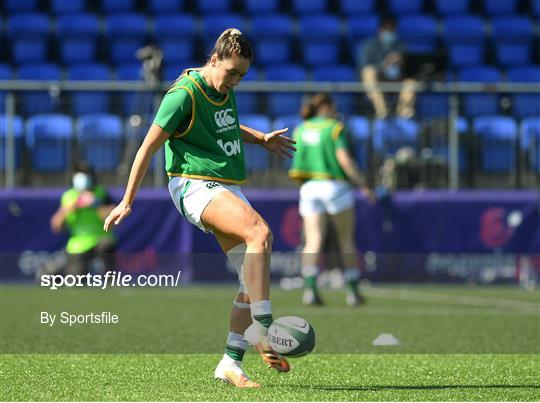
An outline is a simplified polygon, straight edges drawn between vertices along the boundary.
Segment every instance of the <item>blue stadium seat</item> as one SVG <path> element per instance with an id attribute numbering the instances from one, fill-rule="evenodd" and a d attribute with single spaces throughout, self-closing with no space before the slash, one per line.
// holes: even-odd
<path id="1" fill-rule="evenodd" d="M 105 91 L 74 91 L 71 96 L 71 105 L 73 114 L 78 116 L 83 114 L 96 113 L 109 113 L 110 94 Z M 73 80 L 107 81 L 111 79 L 110 72 L 107 66 L 99 63 L 89 64 L 73 66 L 68 69 L 68 79 Z"/>
<path id="2" fill-rule="evenodd" d="M 262 1 L 260 0 L 244 0 L 245 11 L 249 14 L 253 16 L 264 15 L 271 14 L 279 12 L 280 4 L 279 0 L 266 0 Z"/>
<path id="3" fill-rule="evenodd" d="M 423 10 L 423 0 L 387 0 L 388 6 L 390 13 L 398 16 L 403 15 L 421 14 Z"/>
<path id="4" fill-rule="evenodd" d="M 28 14 L 17 14 L 8 18 L 7 23 L 7 36 L 10 42 L 12 62 L 19 64 L 46 61 L 48 52 L 48 41 L 50 26 L 47 14 L 33 13 Z"/>
<path id="5" fill-rule="evenodd" d="M 320 67 L 313 69 L 313 81 L 327 81 L 350 82 L 358 82 L 358 73 L 349 65 L 329 65 L 324 67 Z M 358 102 L 356 94 L 350 93 L 336 93 L 332 95 L 336 103 L 337 112 L 345 114 L 352 114 L 358 110 Z"/>
<path id="6" fill-rule="evenodd" d="M 146 110 L 150 108 L 152 104 L 152 94 L 148 92 L 141 92 L 135 93 L 134 91 L 124 92 L 119 92 L 122 111 L 124 115 L 138 114 L 142 114 L 144 110 Z M 138 81 L 143 79 L 143 75 L 142 68 L 140 63 L 130 63 L 119 66 L 116 70 L 116 79 L 121 80 Z"/>
<path id="7" fill-rule="evenodd" d="M 291 61 L 291 55 L 293 32 L 293 24 L 290 16 L 279 14 L 269 14 L 271 15 L 253 16 L 251 20 L 251 35 L 253 38 L 253 44 L 256 57 L 256 63 L 264 65 L 290 63 Z"/>
<path id="8" fill-rule="evenodd" d="M 281 115 L 275 118 L 273 122 L 273 130 L 277 130 L 285 128 L 289 129 L 286 135 L 291 138 L 296 127 L 302 123 L 302 119 L 298 113 L 295 114 Z"/>
<path id="9" fill-rule="evenodd" d="M 87 0 L 50 0 L 50 10 L 56 15 L 67 15 L 85 13 L 87 5 Z"/>
<path id="10" fill-rule="evenodd" d="M 147 0 L 147 5 L 146 9 L 154 14 L 175 14 L 180 12 L 183 10 L 185 1 L 183 0 Z"/>
<path id="11" fill-rule="evenodd" d="M 181 74 L 185 69 L 190 68 L 200 67 L 203 63 L 192 61 L 181 63 L 176 63 L 167 65 L 163 68 L 162 79 L 171 83 L 175 81 Z"/>
<path id="12" fill-rule="evenodd" d="M 244 18 L 238 14 L 216 14 L 214 15 L 210 15 L 203 17 L 202 22 L 203 29 L 202 30 L 202 35 L 204 43 L 204 48 L 205 54 L 209 54 L 213 48 L 214 45 L 219 36 L 225 29 L 232 28 L 236 28 L 243 32 L 246 32 Z"/>
<path id="13" fill-rule="evenodd" d="M 520 119 L 528 116 L 540 116 L 540 94 L 536 93 L 521 93 L 517 94 L 515 93 L 511 95 L 513 115 Z M 509 69 L 507 72 L 507 80 L 511 82 L 528 82 L 537 84 L 540 83 L 540 66 L 530 66 L 528 67 L 520 67 Z"/>
<path id="14" fill-rule="evenodd" d="M 66 170 L 70 164 L 72 155 L 71 151 L 72 145 L 72 140 L 73 124 L 71 119 L 68 115 L 54 114 L 47 114 L 43 115 L 36 115 L 29 118 L 26 123 L 26 127 L 27 145 L 31 151 L 32 169 L 43 172 L 61 172 Z"/>
<path id="15" fill-rule="evenodd" d="M 59 98 L 53 98 L 48 91 L 27 91 L 20 96 L 22 113 L 25 115 L 48 113 L 54 112 L 57 109 Z M 17 78 L 21 80 L 34 80 L 59 81 L 61 77 L 60 70 L 56 64 L 30 64 L 19 67 Z"/>
<path id="16" fill-rule="evenodd" d="M 428 15 L 411 15 L 402 17 L 399 19 L 397 29 L 399 38 L 406 44 L 406 48 L 408 52 L 419 53 L 427 53 L 434 52 L 435 50 L 437 39 L 437 23 L 435 19 Z"/>
<path id="17" fill-rule="evenodd" d="M 401 118 L 395 118 L 393 119 L 375 119 L 373 126 L 373 138 L 372 138 L 374 149 L 378 152 L 384 155 L 392 155 L 399 149 L 406 146 L 413 147 L 416 151 L 418 148 L 418 141 L 419 127 L 418 123 L 413 120 Z"/>
<path id="18" fill-rule="evenodd" d="M 514 67 L 520 65 L 525 65 L 530 64 L 532 57 L 533 26 L 531 21 L 528 17 L 513 16 L 508 17 L 500 17 L 492 21 L 493 42 L 495 46 L 496 55 L 498 64 L 502 66 Z"/>
<path id="19" fill-rule="evenodd" d="M 101 10 L 106 14 L 116 14 L 131 13 L 135 8 L 135 0 L 101 0 Z"/>
<path id="20" fill-rule="evenodd" d="M 435 0 L 435 8 L 438 14 L 444 17 L 449 16 L 456 16 L 469 14 L 470 8 L 470 0 Z"/>
<path id="21" fill-rule="evenodd" d="M 4 0 L 4 4 L 3 8 L 7 15 L 10 15 L 22 13 L 27 13 L 38 12 L 39 4 L 38 0 Z"/>
<path id="22" fill-rule="evenodd" d="M 19 116 L 14 116 L 11 122 L 14 139 L 14 147 L 15 151 L 14 156 L 15 169 L 20 168 L 22 148 L 23 149 L 24 136 L 23 119 Z M 4 171 L 6 166 L 6 146 L 8 127 L 8 119 L 7 115 L 0 114 L 0 171 Z"/>
<path id="23" fill-rule="evenodd" d="M 97 18 L 94 14 L 75 14 L 73 15 L 65 15 L 58 18 L 57 24 L 58 40 L 61 58 L 64 63 L 70 64 L 90 62 L 96 59 L 96 47 L 99 30 L 99 22 Z"/>
<path id="24" fill-rule="evenodd" d="M 328 14 L 321 14 L 319 15 L 311 15 L 300 17 L 299 23 L 300 27 L 300 37 L 302 41 L 301 49 L 303 54 L 303 62 L 310 66 L 334 64 L 339 63 L 341 26 L 339 20 L 336 16 Z"/>
<path id="25" fill-rule="evenodd" d="M 7 80 L 9 80 L 13 78 L 13 74 L 11 68 L 8 64 L 0 63 L 0 82 Z M 0 113 L 4 113 L 5 103 L 5 95 L 6 95 L 4 91 L 0 91 Z"/>
<path id="26" fill-rule="evenodd" d="M 115 115 L 105 114 L 90 114 L 83 115 L 76 121 L 76 134 L 81 158 L 92 166 L 97 171 L 112 171 L 116 169 L 121 161 L 123 138 L 123 124 L 121 118 Z"/>
<path id="27" fill-rule="evenodd" d="M 262 171 L 269 167 L 269 163 L 270 155 L 268 151 L 259 145 L 244 143 L 246 164 L 247 169 L 252 172 L 257 171 Z M 272 131 L 272 125 L 270 119 L 264 115 L 250 114 L 244 114 L 239 117 L 240 124 L 253 128 L 262 132 L 267 133 Z"/>
<path id="28" fill-rule="evenodd" d="M 212 14 L 217 13 L 228 13 L 232 11 L 232 5 L 231 0 L 197 0 L 196 4 L 198 12 L 204 15 Z"/>
<path id="29" fill-rule="evenodd" d="M 350 116 L 347 120 L 347 127 L 350 131 L 350 137 L 353 143 L 352 145 L 355 155 L 356 161 L 359 167 L 364 170 L 368 168 L 368 160 L 370 136 L 370 124 L 368 119 L 362 116 Z"/>
<path id="30" fill-rule="evenodd" d="M 448 48 L 450 66 L 457 67 L 471 66 L 483 64 L 485 48 L 484 22 L 481 18 L 474 16 L 462 16 L 460 17 L 450 17 L 445 20 L 444 38 Z"/>
<path id="31" fill-rule="evenodd" d="M 531 0 L 531 5 L 532 11 L 534 16 L 539 17 L 540 17 L 540 0 Z"/>
<path id="32" fill-rule="evenodd" d="M 342 14 L 346 16 L 359 15 L 367 15 L 372 14 L 376 12 L 375 7 L 375 0 L 365 0 L 361 1 L 355 0 L 340 0 L 340 10 Z"/>
<path id="33" fill-rule="evenodd" d="M 447 94 L 427 92 L 423 92 L 418 94 L 417 95 L 415 106 L 416 112 L 419 117 L 424 118 L 429 118 L 444 117 L 448 115 L 449 109 L 449 98 Z"/>
<path id="34" fill-rule="evenodd" d="M 292 92 L 284 93 L 274 92 L 267 95 L 268 110 L 270 115 L 273 116 L 298 113 L 300 109 L 302 96 L 301 93 Z M 306 81 L 306 72 L 303 66 L 291 64 L 289 65 L 278 65 L 267 68 L 265 72 L 266 74 L 266 79 L 270 81 Z"/>
<path id="35" fill-rule="evenodd" d="M 444 137 L 438 136 L 433 136 L 431 143 L 431 147 L 434 155 L 435 156 L 442 158 L 446 161 L 449 161 L 449 149 L 448 145 L 449 137 L 445 135 Z M 459 144 L 458 145 L 458 161 L 459 171 L 462 172 L 466 171 L 468 168 L 468 163 L 467 158 L 466 149 Z M 469 124 L 467 120 L 463 117 L 459 116 L 456 122 L 456 126 L 458 137 L 461 137 L 469 133 Z"/>
<path id="36" fill-rule="evenodd" d="M 486 172 L 491 173 L 503 173 L 515 169 L 517 136 L 518 132 L 516 123 L 513 118 L 505 116 L 483 116 L 473 119 L 473 131 L 480 140 L 481 160 L 481 169 Z"/>
<path id="37" fill-rule="evenodd" d="M 348 30 L 347 31 L 347 37 L 349 45 L 357 65 L 360 65 L 360 56 L 362 52 L 362 48 L 366 40 L 376 35 L 378 31 L 379 21 L 379 15 L 364 15 L 362 16 L 356 16 L 350 17 L 347 21 Z"/>
<path id="38" fill-rule="evenodd" d="M 154 21 L 154 37 L 158 45 L 163 52 L 164 60 L 167 64 L 178 63 L 192 60 L 194 57 L 194 37 L 196 30 L 195 20 L 192 15 L 186 14 L 157 15 Z"/>
<path id="39" fill-rule="evenodd" d="M 327 0 L 292 0 L 292 9 L 295 14 L 302 16 L 309 14 L 318 14 L 327 12 Z"/>
<path id="40" fill-rule="evenodd" d="M 243 92 L 235 91 L 235 96 L 239 115 L 256 114 L 258 111 L 259 101 L 257 92 Z M 256 67 L 250 67 L 247 73 L 241 81 L 255 81 L 260 79 L 260 74 Z"/>
<path id="41" fill-rule="evenodd" d="M 509 16 L 517 14 L 518 0 L 484 0 L 484 11 L 487 15 L 492 17 L 495 16 Z"/>
<path id="42" fill-rule="evenodd" d="M 529 167 L 537 172 L 540 172 L 540 117 L 532 117 L 523 119 L 520 127 L 521 147 L 528 154 Z"/>
<path id="43" fill-rule="evenodd" d="M 469 93 L 463 96 L 464 114 L 467 117 L 474 117 L 482 115 L 496 115 L 499 108 L 499 96 L 495 94 L 485 93 Z M 458 75 L 458 81 L 469 82 L 498 83 L 497 82 L 501 81 L 501 74 L 496 68 L 488 66 L 484 66 L 480 67 L 463 69 Z"/>
<path id="44" fill-rule="evenodd" d="M 112 63 L 117 65 L 132 61 L 136 61 L 136 51 L 145 44 L 147 30 L 146 23 L 146 18 L 139 14 L 131 13 L 129 14 L 121 14 L 108 16 L 106 20 L 106 30 L 108 45 L 109 59 Z"/>

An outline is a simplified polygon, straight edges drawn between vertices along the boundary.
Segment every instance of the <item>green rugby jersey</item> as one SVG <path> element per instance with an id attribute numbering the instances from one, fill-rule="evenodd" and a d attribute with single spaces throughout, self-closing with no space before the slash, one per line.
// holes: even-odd
<path id="1" fill-rule="evenodd" d="M 209 86 L 198 71 L 191 70 L 181 76 L 164 97 L 154 121 L 158 125 L 171 134 L 165 145 L 165 162 L 167 175 L 212 180 L 228 183 L 238 184 L 244 182 L 246 177 L 245 171 L 244 150 L 238 119 L 236 103 L 233 90 L 224 95 L 219 93 Z"/>
<path id="2" fill-rule="evenodd" d="M 337 120 L 323 117 L 314 117 L 304 122 L 294 130 L 294 138 L 297 142 L 296 146 L 297 150 L 293 157 L 292 167 L 289 172 L 289 177 L 300 180 L 326 179 L 343 180 L 347 180 L 347 176 L 342 169 L 339 164 L 336 157 L 336 150 L 342 148 L 347 149 L 347 140 L 344 130 L 343 124 Z"/>

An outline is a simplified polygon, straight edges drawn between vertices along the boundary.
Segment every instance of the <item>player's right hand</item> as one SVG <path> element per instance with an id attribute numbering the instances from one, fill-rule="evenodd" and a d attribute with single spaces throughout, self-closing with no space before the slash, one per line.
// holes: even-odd
<path id="1" fill-rule="evenodd" d="M 107 232 L 113 225 L 117 225 L 121 223 L 131 212 L 131 206 L 123 201 L 117 205 L 109 214 L 105 219 L 103 229 Z"/>

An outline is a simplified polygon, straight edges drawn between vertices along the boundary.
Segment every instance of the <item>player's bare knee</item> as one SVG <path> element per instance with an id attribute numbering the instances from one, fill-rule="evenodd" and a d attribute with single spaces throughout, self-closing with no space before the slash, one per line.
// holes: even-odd
<path id="1" fill-rule="evenodd" d="M 261 247 L 268 251 L 271 248 L 273 240 L 273 236 L 272 232 L 266 223 L 260 220 L 250 229 L 248 239 L 245 240 L 248 245 L 255 245 Z"/>

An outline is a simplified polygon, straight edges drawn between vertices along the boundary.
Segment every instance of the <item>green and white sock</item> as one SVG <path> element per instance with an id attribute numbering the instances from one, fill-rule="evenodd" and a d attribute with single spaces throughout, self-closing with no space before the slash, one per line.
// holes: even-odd
<path id="1" fill-rule="evenodd" d="M 255 321 L 259 323 L 263 328 L 268 329 L 273 321 L 272 313 L 271 304 L 269 300 L 263 300 L 250 303 L 251 315 Z"/>
<path id="2" fill-rule="evenodd" d="M 347 287 L 347 288 L 350 292 L 357 293 L 358 291 L 358 287 L 360 278 L 360 274 L 358 268 L 354 267 L 349 267 L 351 268 L 345 268 L 344 273 L 344 277 Z"/>
<path id="3" fill-rule="evenodd" d="M 247 341 L 244 340 L 244 336 L 233 332 L 230 332 L 228 336 L 225 348 L 225 354 L 229 357 L 236 361 L 242 361 L 245 351 L 248 345 Z"/>
<path id="4" fill-rule="evenodd" d="M 303 266 L 301 271 L 304 279 L 304 287 L 310 289 L 311 289 L 316 292 L 317 290 L 317 278 L 319 274 L 319 269 L 317 265 L 306 265 L 304 266 Z"/>

